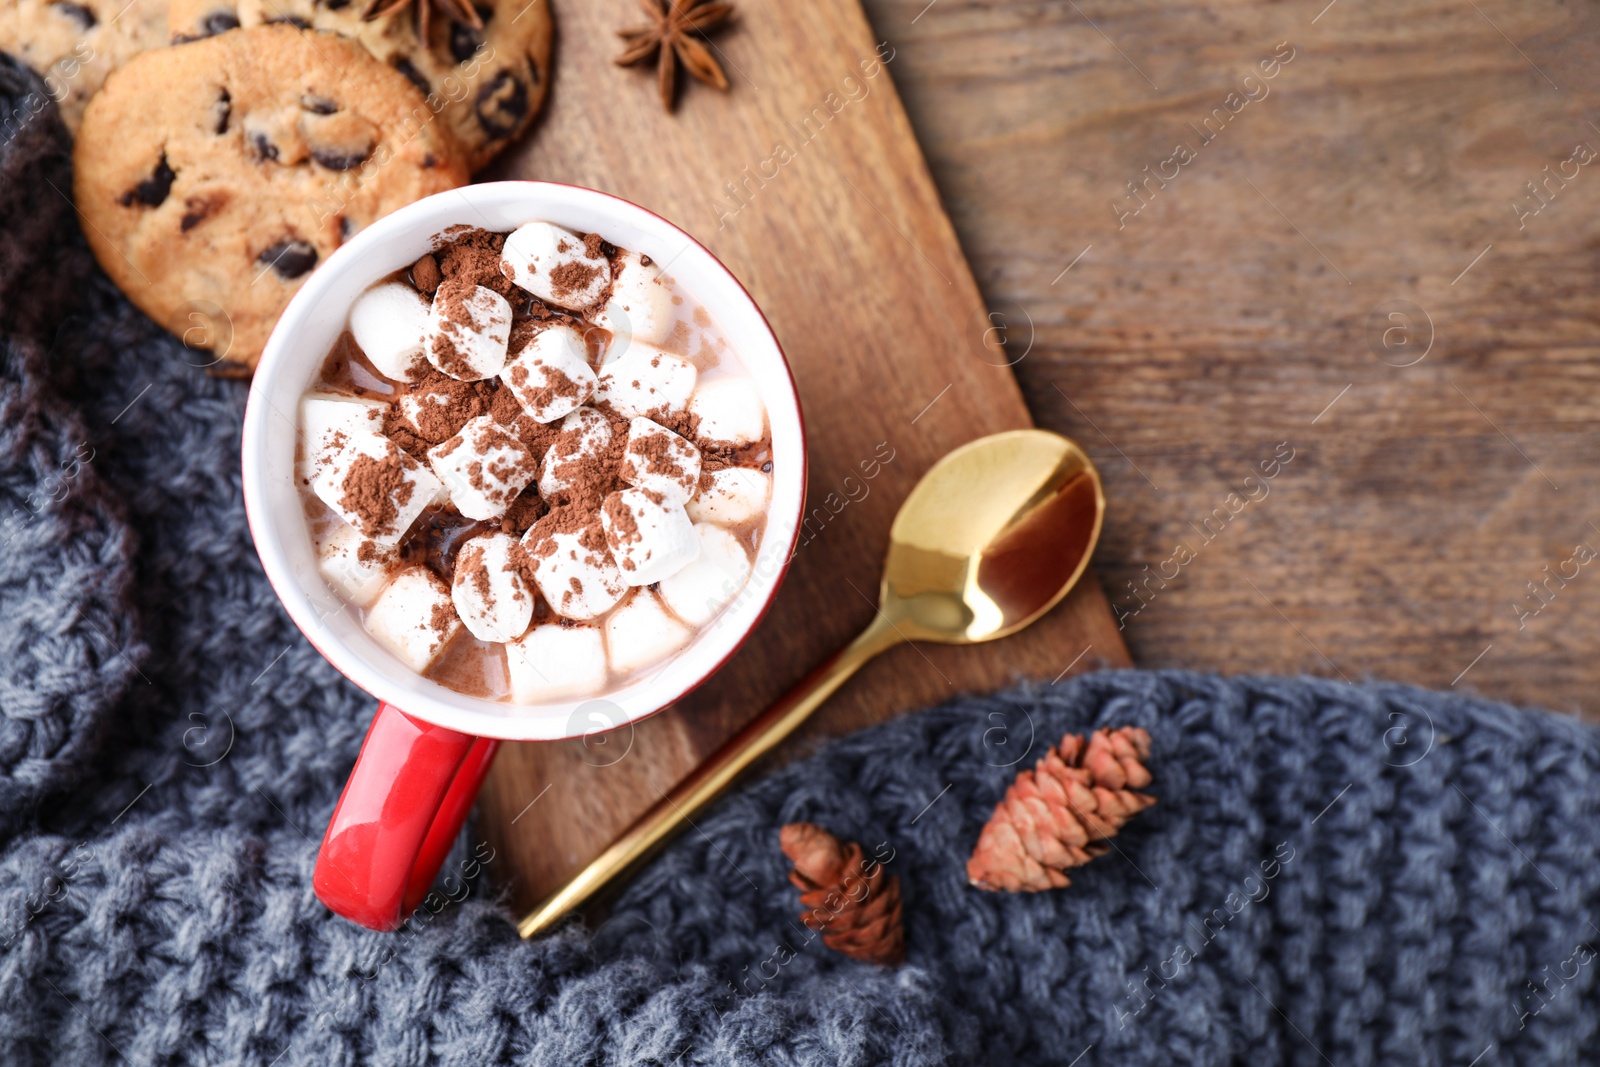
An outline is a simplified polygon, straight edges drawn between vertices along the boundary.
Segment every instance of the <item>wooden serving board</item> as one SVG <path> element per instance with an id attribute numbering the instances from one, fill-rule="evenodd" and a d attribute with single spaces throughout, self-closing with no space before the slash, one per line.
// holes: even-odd
<path id="1" fill-rule="evenodd" d="M 697 83 L 685 86 L 675 115 L 664 114 L 657 100 L 653 69 L 616 68 L 617 29 L 641 21 L 633 0 L 560 3 L 555 81 L 545 114 L 531 134 L 483 177 L 551 179 L 604 190 L 649 207 L 698 237 L 738 275 L 767 314 L 794 369 L 807 422 L 810 451 L 809 520 L 788 578 L 761 627 L 721 672 L 683 702 L 632 727 L 571 742 L 503 745 L 480 801 L 483 830 L 504 863 L 518 908 L 530 908 L 574 873 L 729 735 L 866 625 L 872 616 L 888 529 L 901 500 L 934 460 L 972 438 L 1032 423 L 987 313 L 893 86 L 894 50 L 879 47 L 856 0 L 741 4 L 735 25 L 712 40 L 734 87 L 724 95 Z M 948 697 L 1129 661 L 1101 588 L 1090 576 L 1050 615 L 1020 636 L 974 648 L 902 647 L 883 656 L 829 701 L 787 752 Z"/>

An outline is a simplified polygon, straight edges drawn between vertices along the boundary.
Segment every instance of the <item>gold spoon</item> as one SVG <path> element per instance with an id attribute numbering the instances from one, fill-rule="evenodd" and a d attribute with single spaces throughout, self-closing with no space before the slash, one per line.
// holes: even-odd
<path id="1" fill-rule="evenodd" d="M 872 657 L 911 639 L 968 645 L 1014 634 L 1037 619 L 1069 593 L 1085 570 L 1102 527 L 1105 501 L 1098 472 L 1077 444 L 1057 434 L 1032 429 L 1006 432 L 979 439 L 946 455 L 915 485 L 892 525 L 876 617 L 863 633 L 735 735 L 640 818 L 587 867 L 518 924 L 522 938 L 541 933 L 608 886 L 710 804 L 744 770 L 794 732 L 809 715 Z"/>

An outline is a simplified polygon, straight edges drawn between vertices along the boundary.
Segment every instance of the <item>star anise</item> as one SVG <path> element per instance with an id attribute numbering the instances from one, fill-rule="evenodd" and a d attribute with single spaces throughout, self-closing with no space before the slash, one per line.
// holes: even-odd
<path id="1" fill-rule="evenodd" d="M 663 107 L 670 112 L 674 106 L 677 79 L 676 70 L 679 62 L 697 80 L 721 90 L 729 89 L 729 82 L 720 65 L 707 46 L 695 34 L 703 35 L 724 24 L 733 13 L 733 4 L 724 0 L 640 0 L 641 5 L 652 20 L 652 24 L 617 31 L 628 47 L 614 59 L 618 65 L 632 65 L 656 55 L 658 87 Z"/>
<path id="2" fill-rule="evenodd" d="M 430 20 L 433 8 L 437 7 L 448 19 L 468 26 L 477 31 L 483 30 L 484 26 L 482 19 L 469 0 L 369 0 L 361 14 L 364 21 L 372 21 L 404 9 L 415 4 L 414 23 L 419 40 L 426 45 L 429 41 Z"/>

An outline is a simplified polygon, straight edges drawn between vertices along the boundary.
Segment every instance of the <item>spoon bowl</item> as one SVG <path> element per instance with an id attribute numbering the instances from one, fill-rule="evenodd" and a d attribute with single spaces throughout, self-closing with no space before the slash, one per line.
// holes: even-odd
<path id="1" fill-rule="evenodd" d="M 1102 527 L 1105 501 L 1098 472 L 1077 444 L 1057 434 L 1031 429 L 1000 433 L 974 441 L 947 454 L 925 474 L 903 504 L 892 526 L 878 610 L 865 631 L 740 731 L 651 808 L 598 857 L 518 924 L 523 938 L 542 932 L 610 886 L 704 809 L 746 769 L 790 735 L 861 666 L 885 649 L 913 639 L 967 645 L 1007 636 L 1027 626 L 1064 598 L 1084 573 Z"/>
<path id="2" fill-rule="evenodd" d="M 880 610 L 907 638 L 953 644 L 977 643 L 1008 636 L 1032 623 L 1062 599 L 1085 571 L 1102 526 L 1106 501 L 1097 470 L 1076 443 L 1051 432 L 1030 429 L 992 435 L 953 450 L 928 471 L 906 499 L 892 524 L 880 595 Z"/>

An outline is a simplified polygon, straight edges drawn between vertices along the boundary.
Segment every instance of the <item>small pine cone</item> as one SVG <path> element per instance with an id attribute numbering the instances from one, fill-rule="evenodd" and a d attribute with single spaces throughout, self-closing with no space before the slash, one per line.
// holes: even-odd
<path id="1" fill-rule="evenodd" d="M 1142 761 L 1149 755 L 1149 734 L 1140 728 L 1099 729 L 1086 740 L 1080 735 L 1068 734 L 1030 770 L 1020 771 L 984 828 L 966 867 L 970 884 L 991 891 L 1037 891 L 1070 885 L 1065 870 L 1085 864 L 1110 849 L 1105 840 L 1115 835 L 1131 817 L 1156 802 L 1154 798 L 1133 790 L 1150 785 L 1152 778 Z"/>
<path id="2" fill-rule="evenodd" d="M 799 918 L 811 930 L 821 932 L 826 946 L 859 961 L 892 966 L 903 961 L 905 948 L 898 877 L 886 873 L 881 862 L 865 860 L 858 842 L 843 846 L 836 837 L 814 824 L 802 822 L 784 825 L 780 832 L 780 846 L 794 866 L 789 879 L 801 892 L 800 900 L 807 910 Z"/>

